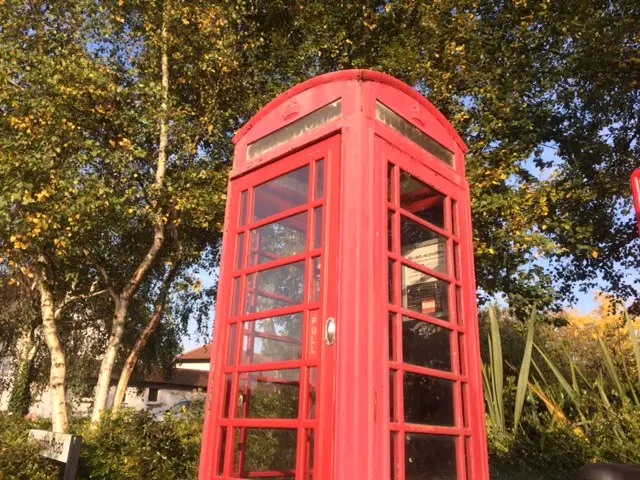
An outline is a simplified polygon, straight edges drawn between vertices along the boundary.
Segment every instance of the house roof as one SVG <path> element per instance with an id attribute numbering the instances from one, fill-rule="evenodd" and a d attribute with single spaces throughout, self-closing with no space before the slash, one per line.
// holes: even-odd
<path id="1" fill-rule="evenodd" d="M 165 385 L 180 386 L 206 389 L 208 385 L 208 380 L 209 372 L 207 371 L 184 369 L 175 369 L 171 375 L 167 377 L 163 372 L 162 369 L 154 368 L 144 377 L 144 383 L 162 384 Z"/>
<path id="2" fill-rule="evenodd" d="M 209 344 L 184 353 L 176 358 L 176 362 L 210 362 L 211 348 L 211 344 Z"/>

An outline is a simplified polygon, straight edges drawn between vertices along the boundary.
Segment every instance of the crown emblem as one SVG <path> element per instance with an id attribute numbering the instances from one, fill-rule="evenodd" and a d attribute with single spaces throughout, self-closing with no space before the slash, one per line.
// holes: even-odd
<path id="1" fill-rule="evenodd" d="M 300 113 L 301 107 L 299 103 L 294 100 L 286 105 L 282 113 L 282 118 L 284 122 L 296 116 Z"/>
<path id="2" fill-rule="evenodd" d="M 409 108 L 410 114 L 411 112 L 412 119 L 421 125 L 425 125 L 425 115 L 424 111 L 420 105 L 416 103 Z"/>

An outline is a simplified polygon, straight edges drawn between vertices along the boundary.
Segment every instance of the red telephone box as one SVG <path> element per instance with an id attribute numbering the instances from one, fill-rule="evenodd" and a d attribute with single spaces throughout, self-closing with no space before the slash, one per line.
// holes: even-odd
<path id="1" fill-rule="evenodd" d="M 229 189 L 210 376 L 199 479 L 261 478 L 307 480 L 398 479 L 488 479 L 488 473 L 476 306 L 469 191 L 465 178 L 465 145 L 445 118 L 413 88 L 387 75 L 359 69 L 321 75 L 289 90 L 260 110 L 234 138 L 236 149 Z"/>
<path id="2" fill-rule="evenodd" d="M 631 184 L 633 196 L 637 222 L 639 235 L 640 235 L 640 169 L 636 169 L 633 173 L 631 177 Z"/>

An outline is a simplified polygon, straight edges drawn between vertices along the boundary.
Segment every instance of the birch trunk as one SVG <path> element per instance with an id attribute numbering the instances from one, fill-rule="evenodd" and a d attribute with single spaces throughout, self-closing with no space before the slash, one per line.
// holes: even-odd
<path id="1" fill-rule="evenodd" d="M 40 303 L 44 337 L 51 357 L 50 378 L 51 402 L 52 412 L 52 431 L 57 432 L 66 433 L 68 429 L 68 422 L 66 392 L 66 360 L 60 342 L 57 329 L 53 293 L 50 286 L 45 279 L 38 279 L 38 287 L 40 294 Z"/>
<path id="2" fill-rule="evenodd" d="M 97 383 L 92 414 L 92 423 L 97 423 L 107 406 L 107 401 L 113 368 L 124 331 L 129 305 L 135 293 L 155 262 L 164 244 L 165 238 L 165 225 L 158 205 L 156 201 L 152 206 L 155 211 L 153 242 L 147 253 L 121 293 L 117 294 L 110 289 L 116 305 L 113 324 L 109 342 L 102 361 Z M 169 82 L 169 65 L 168 48 L 169 38 L 168 29 L 170 0 L 165 0 L 163 6 L 163 16 L 161 30 L 161 73 L 162 99 L 160 107 L 160 131 L 158 149 L 158 161 L 156 167 L 154 187 L 158 196 L 163 191 L 165 181 L 168 138 Z"/>
<path id="3" fill-rule="evenodd" d="M 133 370 L 142 351 L 146 345 L 149 339 L 155 331 L 161 320 L 164 312 L 166 301 L 166 293 L 157 303 L 152 317 L 140 335 L 129 355 L 123 367 L 115 393 L 112 411 L 117 412 L 120 408 L 124 399 L 125 395 Z"/>

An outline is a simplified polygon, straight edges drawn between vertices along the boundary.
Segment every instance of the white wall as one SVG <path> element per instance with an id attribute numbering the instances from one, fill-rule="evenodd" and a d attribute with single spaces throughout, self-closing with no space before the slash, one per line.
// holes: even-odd
<path id="1" fill-rule="evenodd" d="M 169 387 L 155 384 L 154 388 L 158 388 L 157 402 L 148 402 L 149 387 L 139 390 L 134 387 L 128 387 L 123 405 L 126 408 L 132 408 L 138 410 L 147 410 L 154 413 L 163 412 L 182 400 L 204 398 L 204 393 L 195 391 L 196 389 Z M 42 394 L 31 406 L 29 414 L 35 416 L 49 418 L 51 414 L 51 399 L 50 392 L 47 388 Z M 91 414 L 92 398 L 80 398 L 68 395 L 69 407 L 69 413 L 80 416 L 87 416 Z M 0 411 L 5 411 L 8 407 L 9 392 L 3 392 L 0 399 Z M 115 386 L 111 386 L 106 405 L 112 406 L 115 391 Z"/>
<path id="2" fill-rule="evenodd" d="M 194 362 L 178 363 L 176 364 L 176 368 L 180 369 L 184 369 L 204 371 L 209 371 L 210 369 L 210 362 L 206 361 L 208 362 Z"/>

